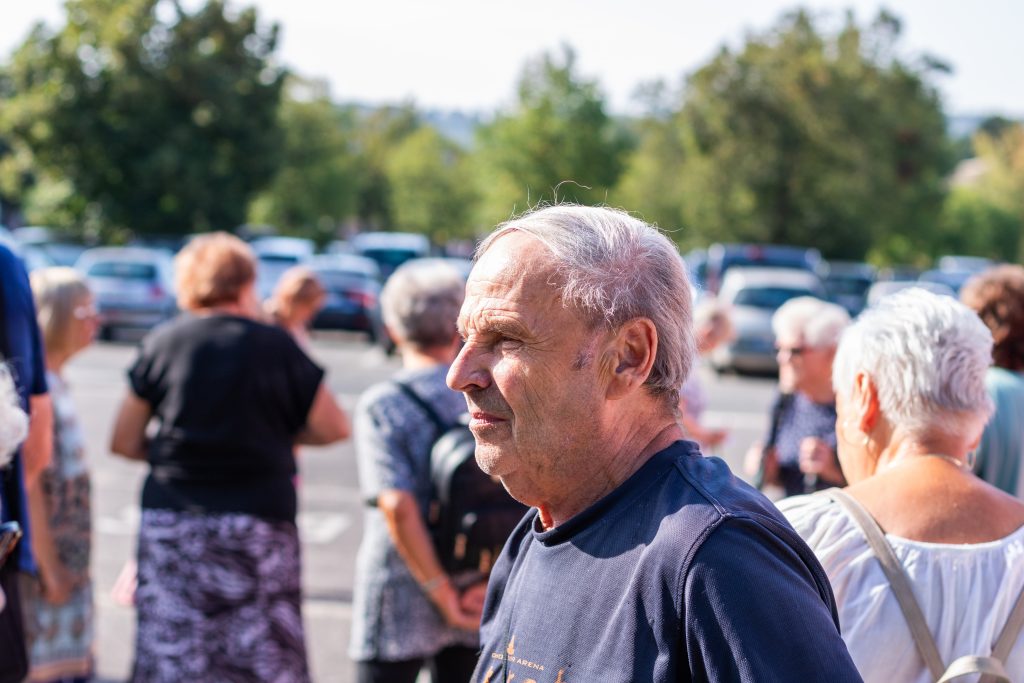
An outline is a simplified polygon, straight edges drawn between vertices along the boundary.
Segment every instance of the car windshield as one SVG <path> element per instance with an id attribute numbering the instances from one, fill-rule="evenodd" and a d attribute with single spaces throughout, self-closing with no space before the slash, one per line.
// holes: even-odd
<path id="1" fill-rule="evenodd" d="M 153 264 L 122 261 L 95 262 L 88 270 L 87 276 L 116 278 L 127 280 L 154 280 L 157 276 L 157 269 Z"/>
<path id="2" fill-rule="evenodd" d="M 418 257 L 418 252 L 412 250 L 400 249 L 367 249 L 360 252 L 365 256 L 373 259 L 381 264 L 396 267 L 413 258 Z"/>
<path id="3" fill-rule="evenodd" d="M 316 270 L 316 276 L 326 288 L 333 290 L 338 290 L 356 286 L 365 286 L 374 279 L 364 273 L 338 270 L 322 271 L 324 270 Z"/>
<path id="4" fill-rule="evenodd" d="M 825 283 L 826 287 L 832 295 L 850 295 L 863 296 L 872 285 L 872 281 L 868 279 L 858 278 L 829 278 Z"/>
<path id="5" fill-rule="evenodd" d="M 798 289 L 779 287 L 760 287 L 739 290 L 732 304 L 771 310 L 775 310 L 790 299 L 801 296 L 815 296 L 812 292 L 806 289 Z"/>

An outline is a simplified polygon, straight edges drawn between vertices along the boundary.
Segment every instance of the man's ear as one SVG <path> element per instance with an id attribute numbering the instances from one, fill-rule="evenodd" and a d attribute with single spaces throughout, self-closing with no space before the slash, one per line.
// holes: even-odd
<path id="1" fill-rule="evenodd" d="M 623 398 L 641 387 L 650 375 L 657 352 L 658 342 L 657 332 L 652 321 L 646 318 L 636 318 L 624 323 L 612 337 L 603 357 L 607 360 L 605 366 L 608 376 L 607 398 L 613 399 Z"/>

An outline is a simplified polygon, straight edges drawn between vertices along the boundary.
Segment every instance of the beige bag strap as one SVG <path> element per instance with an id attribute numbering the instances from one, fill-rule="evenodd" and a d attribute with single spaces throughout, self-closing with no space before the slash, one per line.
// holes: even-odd
<path id="1" fill-rule="evenodd" d="M 979 683 L 994 683 L 999 680 L 1005 683 L 1013 683 L 1005 669 L 1002 661 L 992 656 L 985 656 L 967 655 L 957 659 L 949 666 L 944 674 L 936 683 L 944 683 L 963 676 L 982 673 Z"/>
<path id="2" fill-rule="evenodd" d="M 929 629 L 906 573 L 877 523 L 867 510 L 857 501 L 842 490 L 834 488 L 826 491 L 825 494 L 844 508 L 860 528 L 879 562 L 889 582 L 898 603 L 908 625 L 918 650 L 929 669 L 934 680 L 941 680 L 945 672 L 946 668 Z"/>
<path id="3" fill-rule="evenodd" d="M 1024 589 L 1023 587 L 1010 614 L 1008 620 L 994 646 L 992 656 L 1005 663 L 1024 625 Z"/>

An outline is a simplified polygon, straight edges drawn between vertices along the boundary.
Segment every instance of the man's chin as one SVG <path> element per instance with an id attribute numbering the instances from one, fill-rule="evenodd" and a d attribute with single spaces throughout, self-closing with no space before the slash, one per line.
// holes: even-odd
<path id="1" fill-rule="evenodd" d="M 501 478 L 506 476 L 514 470 L 514 459 L 507 453 L 503 452 L 503 449 L 495 445 L 486 442 L 482 443 L 478 440 L 475 452 L 476 461 L 482 471 L 493 477 Z"/>

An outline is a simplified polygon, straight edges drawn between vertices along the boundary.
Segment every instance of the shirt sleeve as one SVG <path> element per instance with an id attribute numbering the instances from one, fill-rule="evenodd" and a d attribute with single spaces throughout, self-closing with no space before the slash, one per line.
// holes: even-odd
<path id="1" fill-rule="evenodd" d="M 832 683 L 862 681 L 840 635 L 834 600 L 823 571 L 804 545 L 805 558 L 796 550 L 799 539 L 786 539 L 755 520 L 736 518 L 724 522 L 710 534 L 696 553 L 684 583 L 684 637 L 693 681 L 740 682 L 828 681 Z"/>
<path id="2" fill-rule="evenodd" d="M 30 312 L 33 323 L 29 325 L 31 337 L 31 348 L 33 384 L 28 390 L 31 395 L 47 394 L 48 390 L 46 375 L 45 359 L 39 324 L 34 324 L 37 318 L 34 303 L 30 300 Z"/>
<path id="3" fill-rule="evenodd" d="M 324 370 L 306 354 L 289 334 L 277 328 L 268 328 L 271 336 L 269 344 L 263 347 L 266 353 L 261 364 L 270 371 L 265 373 L 266 384 L 263 390 L 271 392 L 271 400 L 276 400 L 277 406 L 284 421 L 284 426 L 289 434 L 297 434 L 306 424 L 310 410 L 325 374 Z"/>
<path id="4" fill-rule="evenodd" d="M 355 441 L 362 493 L 366 499 L 376 498 L 382 490 L 393 489 L 412 492 L 416 490 L 417 479 L 409 449 L 409 441 L 405 432 L 413 420 L 396 420 L 394 416 L 402 414 L 401 397 L 397 394 L 376 391 L 366 395 L 357 407 L 354 420 Z"/>

